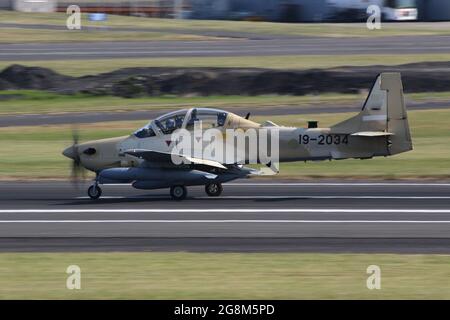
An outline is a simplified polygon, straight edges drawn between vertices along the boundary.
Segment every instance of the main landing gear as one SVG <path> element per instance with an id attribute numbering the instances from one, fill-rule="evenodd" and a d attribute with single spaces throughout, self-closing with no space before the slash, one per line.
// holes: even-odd
<path id="1" fill-rule="evenodd" d="M 170 188 L 170 194 L 172 198 L 172 199 L 180 201 L 185 199 L 187 195 L 187 190 L 185 186 L 181 185 L 175 185 Z M 216 197 L 220 196 L 223 190 L 222 184 L 218 183 L 210 183 L 205 186 L 205 191 L 208 196 L 212 197 Z"/>
<path id="2" fill-rule="evenodd" d="M 170 188 L 170 194 L 172 198 L 173 199 L 179 201 L 185 199 L 187 195 L 187 190 L 185 186 L 181 185 L 175 185 Z"/>
<path id="3" fill-rule="evenodd" d="M 222 184 L 220 183 L 210 183 L 205 186 L 205 191 L 209 197 L 216 197 L 220 196 L 223 190 Z"/>
<path id="4" fill-rule="evenodd" d="M 178 201 L 183 200 L 186 198 L 187 194 L 187 190 L 185 186 L 181 185 L 175 185 L 170 188 L 170 194 L 172 198 L 173 199 Z M 223 190 L 222 184 L 218 183 L 210 183 L 205 186 L 205 191 L 209 197 L 216 197 L 220 196 Z"/>

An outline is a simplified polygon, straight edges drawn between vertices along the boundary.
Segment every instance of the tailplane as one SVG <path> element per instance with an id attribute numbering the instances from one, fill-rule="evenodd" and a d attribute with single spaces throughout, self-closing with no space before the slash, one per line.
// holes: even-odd
<path id="1" fill-rule="evenodd" d="M 376 137 L 385 136 L 388 142 L 388 154 L 392 155 L 412 150 L 412 143 L 405 105 L 401 77 L 400 73 L 382 73 L 377 78 L 368 96 L 361 112 L 357 115 L 332 127 L 330 131 L 338 133 L 347 133 L 354 136 L 371 137 Z"/>

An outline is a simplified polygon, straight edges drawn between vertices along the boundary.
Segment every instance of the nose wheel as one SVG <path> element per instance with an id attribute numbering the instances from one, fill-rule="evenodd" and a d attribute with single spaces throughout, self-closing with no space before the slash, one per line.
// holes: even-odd
<path id="1" fill-rule="evenodd" d="M 177 186 L 172 186 L 170 189 L 170 194 L 172 198 L 172 199 L 180 201 L 181 200 L 185 199 L 187 195 L 187 190 L 185 186 L 181 185 L 175 185 Z"/>
<path id="2" fill-rule="evenodd" d="M 209 197 L 216 197 L 220 196 L 223 190 L 222 184 L 218 183 L 210 183 L 212 184 L 207 184 L 205 187 L 205 191 Z"/>
<path id="3" fill-rule="evenodd" d="M 88 188 L 88 195 L 91 199 L 95 200 L 99 198 L 101 198 L 100 197 L 102 193 L 102 189 L 96 184 L 92 185 Z"/>

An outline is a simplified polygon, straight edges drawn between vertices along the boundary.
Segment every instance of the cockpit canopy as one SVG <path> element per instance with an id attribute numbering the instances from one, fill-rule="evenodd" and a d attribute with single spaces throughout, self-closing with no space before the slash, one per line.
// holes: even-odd
<path id="1" fill-rule="evenodd" d="M 184 109 L 184 110 L 177 111 L 169 113 L 159 117 L 153 121 L 153 122 L 160 131 L 164 134 L 170 134 L 177 129 L 181 129 L 183 126 L 184 121 L 189 110 Z"/>
<path id="2" fill-rule="evenodd" d="M 226 124 L 226 120 L 228 116 L 227 112 L 222 110 L 207 108 L 193 108 L 191 109 L 185 109 L 168 113 L 157 118 L 144 127 L 136 131 L 134 135 L 139 138 L 146 138 L 155 136 L 157 131 L 164 135 L 170 134 L 176 130 L 183 128 L 189 130 L 193 130 L 196 122 L 201 121 L 202 125 L 202 129 L 218 128 L 222 127 Z"/>

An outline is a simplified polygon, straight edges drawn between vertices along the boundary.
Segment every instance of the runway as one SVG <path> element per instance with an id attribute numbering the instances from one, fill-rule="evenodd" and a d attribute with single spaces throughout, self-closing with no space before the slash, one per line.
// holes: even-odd
<path id="1" fill-rule="evenodd" d="M 450 183 L 434 182 L 427 183 L 413 182 L 393 183 L 361 182 L 357 183 L 323 182 L 318 183 L 310 182 L 301 183 L 269 180 L 246 180 L 224 185 L 224 194 L 219 198 L 208 198 L 200 187 L 189 188 L 189 197 L 185 201 L 177 202 L 170 199 L 167 190 L 144 191 L 134 190 L 128 186 L 104 186 L 104 198 L 94 202 L 86 197 L 83 190 L 78 191 L 69 184 L 61 182 L 1 182 L 0 187 L 0 251 L 146 251 L 285 252 L 379 252 L 450 253 Z"/>
<path id="2" fill-rule="evenodd" d="M 218 40 L 204 41 L 177 41 L 101 42 L 41 43 L 19 44 L 0 44 L 0 61 L 13 61 L 24 60 L 28 61 L 45 60 L 94 59 L 129 58 L 205 57 L 261 56 L 288 55 L 338 55 L 361 54 L 417 54 L 450 53 L 450 36 L 442 36 L 412 36 L 374 37 L 367 38 L 361 37 L 337 38 L 313 37 L 302 37 L 298 39 L 285 38 L 263 39 Z"/>

